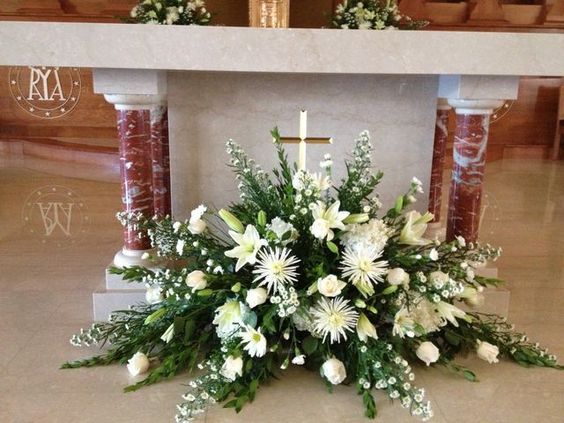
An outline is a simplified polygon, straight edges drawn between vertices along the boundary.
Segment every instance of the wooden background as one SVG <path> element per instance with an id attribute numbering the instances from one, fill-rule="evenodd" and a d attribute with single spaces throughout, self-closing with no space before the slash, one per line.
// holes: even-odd
<path id="1" fill-rule="evenodd" d="M 115 111 L 101 96 L 93 95 L 91 71 L 87 69 L 81 69 L 82 91 L 79 103 L 73 111 L 64 117 L 50 120 L 36 118 L 22 111 L 11 96 L 8 81 L 9 68 L 0 68 L 0 143 L 24 141 L 62 147 L 79 151 L 117 151 L 117 135 L 115 127 Z M 547 158 L 554 138 L 560 78 L 556 77 L 529 77 L 521 79 L 519 97 L 504 116 L 491 125 L 488 155 L 490 161 L 504 157 Z M 34 20 L 100 22 L 120 22 L 116 15 L 125 16 L 137 0 L 0 0 L 0 20 Z M 291 0 L 291 27 L 321 27 L 327 25 L 335 0 Z M 207 0 L 208 7 L 214 14 L 214 25 L 248 26 L 248 0 Z M 478 25 L 466 29 L 497 30 L 501 27 L 490 23 L 490 26 Z M 538 26 L 525 26 L 522 30 L 538 31 Z"/>

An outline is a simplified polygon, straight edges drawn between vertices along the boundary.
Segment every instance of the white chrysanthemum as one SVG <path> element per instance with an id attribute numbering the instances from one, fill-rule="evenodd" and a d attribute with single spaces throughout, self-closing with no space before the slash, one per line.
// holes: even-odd
<path id="1" fill-rule="evenodd" d="M 374 289 L 373 285 L 383 281 L 387 271 L 388 262 L 385 260 L 378 260 L 382 255 L 382 251 L 369 247 L 357 249 L 346 249 L 341 264 L 342 276 L 352 282 L 362 294 L 366 297 L 374 294 Z"/>
<path id="2" fill-rule="evenodd" d="M 249 356 L 254 357 L 263 357 L 266 353 L 267 347 L 267 343 L 266 339 L 262 333 L 260 327 L 256 330 L 249 326 L 246 326 L 246 330 L 240 333 L 240 337 L 242 338 L 242 342 L 245 343 L 244 350 L 248 352 Z"/>
<path id="3" fill-rule="evenodd" d="M 279 284 L 293 284 L 297 279 L 298 274 L 296 271 L 299 260 L 294 256 L 290 254 L 290 250 L 285 248 L 281 249 L 277 247 L 273 250 L 270 248 L 266 251 L 259 252 L 258 259 L 258 263 L 253 271 L 256 276 L 253 282 L 262 281 L 258 286 L 266 285 L 269 293 L 278 291 Z"/>
<path id="4" fill-rule="evenodd" d="M 346 340 L 347 338 L 346 331 L 353 332 L 356 326 L 359 314 L 355 311 L 353 307 L 349 306 L 349 301 L 341 297 L 334 298 L 329 300 L 323 296 L 311 310 L 315 331 L 323 336 L 323 342 L 330 333 L 330 343 L 339 343 L 342 337 Z"/>
<path id="5" fill-rule="evenodd" d="M 355 224 L 347 226 L 347 232 L 342 236 L 341 241 L 344 246 L 350 249 L 356 249 L 370 246 L 378 250 L 383 250 L 392 231 L 381 219 L 372 219 L 364 224 Z"/>

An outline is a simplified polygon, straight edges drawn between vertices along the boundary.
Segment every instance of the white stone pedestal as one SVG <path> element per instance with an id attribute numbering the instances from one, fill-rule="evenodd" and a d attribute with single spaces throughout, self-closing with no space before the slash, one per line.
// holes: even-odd
<path id="1" fill-rule="evenodd" d="M 108 267 L 105 274 L 106 286 L 104 291 L 98 291 L 93 293 L 93 319 L 96 321 L 106 321 L 112 311 L 128 309 L 130 305 L 132 305 L 145 302 L 146 287 L 142 284 L 137 282 L 130 282 L 124 281 L 120 275 L 111 274 Z"/>

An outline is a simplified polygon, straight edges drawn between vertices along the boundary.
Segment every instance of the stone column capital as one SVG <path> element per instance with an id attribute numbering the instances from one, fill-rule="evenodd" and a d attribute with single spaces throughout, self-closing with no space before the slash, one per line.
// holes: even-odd
<path id="1" fill-rule="evenodd" d="M 448 99 L 448 104 L 455 109 L 456 114 L 473 115 L 488 115 L 492 114 L 494 110 L 500 107 L 504 104 L 504 100 L 492 99 Z"/>
<path id="2" fill-rule="evenodd" d="M 452 109 L 452 106 L 449 104 L 448 99 L 442 98 L 438 98 L 437 106 L 437 110 L 448 110 Z"/>
<path id="3" fill-rule="evenodd" d="M 104 94 L 104 97 L 107 102 L 113 104 L 116 110 L 150 110 L 160 105 L 166 104 L 166 95 L 160 94 Z"/>

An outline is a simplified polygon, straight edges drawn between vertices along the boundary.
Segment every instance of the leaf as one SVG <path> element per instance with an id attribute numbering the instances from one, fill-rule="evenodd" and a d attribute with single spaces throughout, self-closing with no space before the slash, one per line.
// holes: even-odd
<path id="1" fill-rule="evenodd" d="M 468 369 L 464 369 L 463 372 L 463 376 L 464 376 L 466 380 L 473 382 L 477 382 L 477 377 L 475 373 Z"/>
<path id="2" fill-rule="evenodd" d="M 249 385 L 249 397 L 250 401 L 253 401 L 255 397 L 255 395 L 259 385 L 259 383 L 258 379 L 253 379 Z"/>
<path id="3" fill-rule="evenodd" d="M 236 406 L 237 401 L 238 400 L 234 399 L 228 402 L 223 405 L 223 408 L 235 408 Z"/>
<path id="4" fill-rule="evenodd" d="M 302 346 L 306 354 L 309 355 L 313 354 L 316 350 L 318 346 L 319 340 L 311 336 L 307 336 L 302 342 Z"/>
<path id="5" fill-rule="evenodd" d="M 194 320 L 187 320 L 185 324 L 184 331 L 184 338 L 185 342 L 186 342 L 191 339 L 193 334 L 194 334 L 196 328 L 196 324 Z"/>
<path id="6" fill-rule="evenodd" d="M 454 346 L 458 346 L 460 343 L 460 337 L 456 334 L 453 332 L 449 330 L 448 330 L 446 331 L 445 332 L 445 338 L 448 343 Z"/>
<path id="7" fill-rule="evenodd" d="M 167 311 L 166 307 L 162 307 L 154 312 L 145 319 L 144 324 L 147 325 L 151 323 L 160 319 Z"/>
<path id="8" fill-rule="evenodd" d="M 336 244 L 330 241 L 328 241 L 327 244 L 328 249 L 335 254 L 339 254 L 339 250 Z"/>
<path id="9" fill-rule="evenodd" d="M 392 294 L 397 291 L 398 287 L 397 285 L 391 285 L 384 289 L 382 293 L 384 295 L 388 295 Z"/>
<path id="10" fill-rule="evenodd" d="M 403 196 L 400 196 L 396 201 L 394 208 L 394 209 L 398 214 L 402 212 L 404 200 Z"/>

